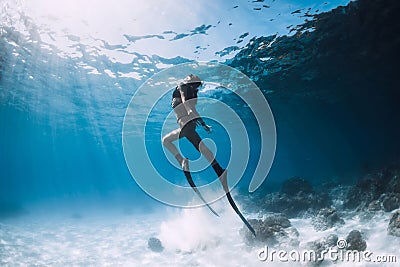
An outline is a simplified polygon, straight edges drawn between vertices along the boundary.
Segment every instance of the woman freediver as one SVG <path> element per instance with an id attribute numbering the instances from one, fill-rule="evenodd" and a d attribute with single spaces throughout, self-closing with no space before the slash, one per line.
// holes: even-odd
<path id="1" fill-rule="evenodd" d="M 194 183 L 190 174 L 188 159 L 183 157 L 179 152 L 173 142 L 185 136 L 193 145 L 210 163 L 218 177 L 227 196 L 228 200 L 232 207 L 253 234 L 255 235 L 255 231 L 243 216 L 239 210 L 231 197 L 227 183 L 227 171 L 222 168 L 216 160 L 213 154 L 210 150 L 204 143 L 199 135 L 196 131 L 196 126 L 200 124 L 207 133 L 211 133 L 211 126 L 207 125 L 196 110 L 198 88 L 204 83 L 200 79 L 197 75 L 190 74 L 177 86 L 173 92 L 171 104 L 176 116 L 179 128 L 165 135 L 162 140 L 163 145 L 172 153 L 182 168 L 189 183 L 193 189 L 201 199 L 214 214 L 218 215 L 207 203 L 201 195 Z"/>

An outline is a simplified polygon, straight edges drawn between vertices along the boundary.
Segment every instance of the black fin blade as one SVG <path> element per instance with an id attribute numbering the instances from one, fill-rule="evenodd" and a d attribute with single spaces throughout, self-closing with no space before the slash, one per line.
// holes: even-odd
<path id="1" fill-rule="evenodd" d="M 254 229 L 250 224 L 244 217 L 241 212 L 240 212 L 233 199 L 231 196 L 230 192 L 227 192 L 226 195 L 230 204 L 235 211 L 239 216 L 243 222 L 247 227 L 253 234 L 256 238 L 256 233 Z"/>
<path id="2" fill-rule="evenodd" d="M 201 194 L 197 188 L 191 176 L 190 172 L 186 171 L 184 171 L 185 176 L 188 181 L 188 182 L 192 188 L 196 193 L 202 201 L 209 209 L 213 214 L 219 217 L 218 213 L 213 209 L 212 208 L 206 201 Z"/>

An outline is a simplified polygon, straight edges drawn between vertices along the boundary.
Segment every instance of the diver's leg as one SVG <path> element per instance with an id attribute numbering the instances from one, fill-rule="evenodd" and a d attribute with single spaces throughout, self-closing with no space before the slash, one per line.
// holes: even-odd
<path id="1" fill-rule="evenodd" d="M 212 167 L 219 178 L 222 185 L 226 193 L 229 192 L 228 186 L 227 183 L 227 170 L 224 170 L 216 160 L 213 154 L 209 149 L 204 143 L 203 141 L 200 141 L 199 146 L 199 150 L 207 159 L 211 164 Z"/>
<path id="2" fill-rule="evenodd" d="M 175 141 L 181 138 L 181 129 L 179 128 L 169 133 L 162 138 L 162 144 L 172 153 L 179 163 L 181 166 L 184 159 L 176 147 L 173 143 Z"/>
<path id="3" fill-rule="evenodd" d="M 219 178 L 225 192 L 228 193 L 229 189 L 227 183 L 227 170 L 224 170 L 219 164 L 216 160 L 212 152 L 204 143 L 201 138 L 195 130 L 194 129 L 190 131 L 184 131 L 183 133 L 186 138 L 192 143 L 199 152 L 206 157 L 206 158 L 211 164 L 215 172 Z"/>
<path id="4" fill-rule="evenodd" d="M 207 160 L 211 163 L 215 160 L 212 152 L 204 143 L 201 138 L 196 131 L 196 124 L 192 122 L 188 123 L 190 124 L 184 125 L 186 126 L 182 129 L 181 136 L 182 136 L 186 137 L 201 154 L 204 155 Z"/>

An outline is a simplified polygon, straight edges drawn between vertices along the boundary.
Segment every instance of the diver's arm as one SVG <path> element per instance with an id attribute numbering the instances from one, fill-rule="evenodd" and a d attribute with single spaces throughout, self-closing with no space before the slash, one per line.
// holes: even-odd
<path id="1" fill-rule="evenodd" d="M 212 131 L 212 127 L 206 124 L 200 115 L 199 117 L 198 115 L 196 122 L 198 125 L 202 126 L 204 130 L 208 133 L 210 133 Z"/>
<path id="2" fill-rule="evenodd" d="M 196 118 L 197 118 L 196 121 L 197 124 L 203 127 L 203 128 L 207 133 L 211 133 L 212 129 L 212 127 L 206 124 L 202 118 L 197 112 L 198 111 L 195 111 L 197 115 Z"/>

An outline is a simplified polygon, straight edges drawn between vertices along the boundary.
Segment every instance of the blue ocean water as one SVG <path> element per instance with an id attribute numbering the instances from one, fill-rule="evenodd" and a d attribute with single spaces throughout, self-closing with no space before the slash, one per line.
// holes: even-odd
<path id="1" fill-rule="evenodd" d="M 159 70 L 162 64 L 173 65 L 196 59 L 196 54 L 192 54 L 190 58 L 185 59 L 176 51 L 172 59 L 164 58 L 156 55 L 142 55 L 126 47 L 130 44 L 129 39 L 120 44 L 116 43 L 110 44 L 108 40 L 96 39 L 83 41 L 90 33 L 83 32 L 83 36 L 77 36 L 68 28 L 70 21 L 84 25 L 85 18 L 68 14 L 61 14 L 67 17 L 53 18 L 51 12 L 57 14 L 57 10 L 50 10 L 36 18 L 38 22 L 26 12 L 35 12 L 38 7 L 30 7 L 28 3 L 13 4 L 5 2 L 3 6 L 4 18 L 11 20 L 2 27 L 2 126 L 4 148 L 2 155 L 2 162 L 6 179 L 2 179 L 3 201 L 12 202 L 29 202 L 55 196 L 93 193 L 105 194 L 119 188 L 135 190 L 137 197 L 147 198 L 137 190 L 129 177 L 123 158 L 121 142 L 121 133 L 123 117 L 131 97 L 140 84 Z M 116 56 L 106 54 L 111 52 L 120 53 L 122 57 L 131 58 L 133 53 L 133 61 L 128 63 L 116 61 Z M 57 47 L 56 38 L 63 38 L 61 46 L 66 45 L 72 51 L 66 52 Z M 54 19 L 58 24 L 39 27 L 38 23 L 48 23 Z M 242 8 L 258 8 L 255 3 Z M 59 33 L 55 30 L 63 26 L 68 27 Z M 52 8 L 50 3 L 41 3 L 45 6 Z M 210 58 L 214 57 L 211 51 L 207 52 Z M 213 42 L 205 36 L 203 41 Z M 129 77 L 134 73 L 139 77 Z M 221 5 L 220 9 L 230 5 Z M 77 25 L 71 24 L 71 29 Z M 88 25 L 94 27 L 101 25 Z"/>
<path id="2" fill-rule="evenodd" d="M 227 261 L 234 266 L 259 265 L 254 249 L 248 251 L 238 232 L 242 224 L 224 201 L 214 203 L 223 216 L 219 221 L 210 217 L 205 209 L 183 209 L 169 207 L 147 195 L 134 181 L 125 161 L 122 143 L 122 129 L 126 110 L 133 95 L 144 82 L 158 72 L 179 64 L 197 61 L 218 62 L 240 70 L 256 83 L 268 100 L 275 118 L 277 137 L 276 155 L 271 169 L 259 192 L 270 192 L 277 189 L 284 180 L 294 176 L 306 177 L 320 190 L 323 183 L 333 181 L 349 185 L 365 173 L 398 159 L 400 149 L 396 81 L 392 64 L 395 57 L 381 51 L 393 51 L 397 45 L 386 32 L 378 42 L 380 29 L 384 27 L 372 19 L 358 18 L 367 24 L 375 25 L 370 36 L 343 37 L 343 43 L 330 37 L 331 28 L 310 27 L 309 32 L 318 32 L 323 50 L 318 58 L 338 53 L 337 62 L 311 61 L 302 67 L 304 57 L 294 40 L 282 41 L 278 37 L 294 38 L 303 31 L 300 26 L 318 19 L 315 15 L 329 13 L 329 19 L 319 18 L 339 30 L 344 15 L 352 14 L 353 9 L 334 9 L 349 4 L 348 0 L 320 1 L 215 1 L 211 4 L 202 2 L 188 4 L 181 1 L 122 1 L 117 3 L 89 1 L 66 1 L 59 3 L 43 0 L 33 2 L 5 0 L 0 3 L 0 246 L 1 264 L 14 266 L 25 257 L 24 265 L 63 266 L 67 265 L 128 266 L 152 265 L 154 258 L 161 265 L 220 266 Z M 230 94 L 220 94 L 216 88 L 209 95 L 231 106 L 245 121 L 248 130 L 251 150 L 248 168 L 234 191 L 238 199 L 249 197 L 247 189 L 258 159 L 260 137 L 258 128 L 247 106 Z M 187 186 L 183 176 L 177 168 L 170 173 L 162 149 L 160 131 L 163 121 L 149 123 L 148 147 L 154 163 L 177 184 Z M 229 161 L 229 144 L 222 126 L 210 121 L 215 131 L 211 136 L 221 153 L 217 155 L 223 166 Z M 158 235 L 166 248 L 164 255 L 152 254 L 147 247 L 147 238 Z M 344 235 L 357 225 L 373 236 L 373 228 L 359 220 L 349 220 L 349 224 L 339 232 Z M 313 239 L 305 219 L 296 219 L 295 223 L 305 242 Z M 379 251 L 385 251 L 384 243 L 395 244 L 396 238 L 382 239 L 371 247 Z M 200 155 L 183 140 L 182 144 L 190 157 L 196 158 Z M 208 183 L 214 173 L 209 169 L 209 177 L 197 177 L 199 184 Z M 304 51 L 318 41 L 300 40 Z M 373 222 L 385 230 L 387 220 L 382 217 Z M 263 53 L 265 47 L 277 45 L 274 52 Z M 240 250 L 244 257 L 234 260 L 235 249 Z M 55 248 L 64 242 L 69 242 L 61 252 Z M 159 104 L 169 106 L 169 100 L 167 95 Z M 366 17 L 373 17 L 374 10 L 365 10 Z M 371 59 L 371 65 L 365 65 L 365 58 Z M 261 38 L 272 38 L 270 43 Z"/>

